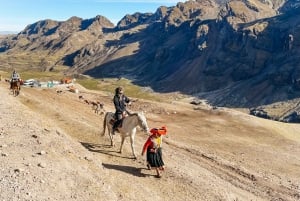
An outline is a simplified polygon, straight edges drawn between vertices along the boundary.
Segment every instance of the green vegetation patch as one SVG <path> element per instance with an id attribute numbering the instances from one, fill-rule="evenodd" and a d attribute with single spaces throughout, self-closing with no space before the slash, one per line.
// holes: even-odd
<path id="1" fill-rule="evenodd" d="M 149 100 L 158 101 L 162 101 L 162 99 L 150 90 L 146 88 L 142 87 L 133 84 L 130 80 L 122 78 L 123 79 L 102 79 L 84 78 L 80 78 L 76 81 L 87 89 L 92 90 L 98 90 L 103 91 L 114 94 L 115 88 L 122 86 L 126 95 L 133 98 L 139 98 Z"/>

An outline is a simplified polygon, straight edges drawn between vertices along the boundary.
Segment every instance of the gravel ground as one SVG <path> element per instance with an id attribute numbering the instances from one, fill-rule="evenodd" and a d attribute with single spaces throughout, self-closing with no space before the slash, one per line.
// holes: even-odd
<path id="1" fill-rule="evenodd" d="M 154 170 L 147 170 L 144 157 L 133 159 L 128 139 L 126 139 L 123 154 L 118 153 L 120 140 L 117 136 L 116 147 L 110 147 L 108 136 L 100 137 L 103 123 L 103 115 L 95 114 L 91 106 L 78 99 L 79 94 L 87 99 L 104 103 L 106 111 L 112 111 L 111 96 L 101 92 L 89 91 L 79 87 L 80 94 L 72 93 L 62 86 L 63 92 L 58 94 L 55 89 L 22 88 L 20 96 L 15 97 L 10 93 L 7 83 L 1 81 L 0 86 L 0 155 L 0 201 L 29 200 L 37 201 L 50 200 L 86 200 L 106 200 L 147 201 L 192 200 L 300 200 L 300 127 L 296 124 L 286 124 L 258 118 L 226 108 L 198 108 L 194 110 L 193 106 L 180 101 L 173 101 L 169 103 L 160 103 L 141 100 L 133 103 L 131 110 L 144 110 L 150 128 L 166 125 L 169 131 L 163 142 L 163 154 L 166 165 L 166 169 L 161 178 L 156 178 Z M 135 142 L 136 153 L 140 153 L 147 136 L 138 130 Z"/>

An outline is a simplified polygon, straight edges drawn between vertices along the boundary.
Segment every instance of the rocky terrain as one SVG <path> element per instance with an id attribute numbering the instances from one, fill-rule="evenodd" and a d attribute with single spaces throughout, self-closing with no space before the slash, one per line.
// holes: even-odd
<path id="1" fill-rule="evenodd" d="M 161 6 L 153 13 L 135 13 L 126 15 L 115 27 L 108 19 L 100 15 L 90 19 L 82 19 L 75 16 L 65 21 L 42 20 L 29 25 L 18 34 L 2 40 L 0 44 L 0 70 L 13 68 L 48 71 L 59 70 L 63 67 L 67 68 L 70 75 L 86 74 L 96 78 L 110 78 L 125 77 L 132 80 L 140 86 L 149 86 L 158 92 L 173 92 L 177 91 L 207 99 L 211 104 L 229 107 L 255 107 L 299 98 L 300 93 L 299 80 L 299 61 L 300 41 L 298 36 L 300 32 L 299 0 L 195 0 L 193 1 L 179 2 L 176 6 L 170 7 Z"/>
<path id="2" fill-rule="evenodd" d="M 70 92 L 64 84 L 58 88 L 22 88 L 19 96 L 13 97 L 6 82 L 1 81 L 0 118 L 0 189 L 1 201 L 5 201 L 80 200 L 94 201 L 105 200 L 143 201 L 158 200 L 190 201 L 195 200 L 247 200 L 267 201 L 274 200 L 295 201 L 300 199 L 300 125 L 277 122 L 259 118 L 230 109 L 222 108 L 211 108 L 204 104 L 192 105 L 189 98 L 175 99 L 170 98 L 163 102 L 158 102 L 139 99 L 132 104 L 130 111 L 144 111 L 150 128 L 165 125 L 168 129 L 168 133 L 163 140 L 163 156 L 167 166 L 161 178 L 156 178 L 154 170 L 147 170 L 144 157 L 139 156 L 135 161 L 132 156 L 128 139 L 126 139 L 123 154 L 118 153 L 120 141 L 117 135 L 116 147 L 111 147 L 107 134 L 101 138 L 103 115 L 95 114 L 90 105 L 79 99 L 82 95 L 85 99 L 102 102 L 106 111 L 113 111 L 111 94 L 100 91 L 92 91 L 75 84 L 79 90 L 78 94 Z M 136 150 L 139 154 L 147 136 L 138 130 L 135 143 Z"/>

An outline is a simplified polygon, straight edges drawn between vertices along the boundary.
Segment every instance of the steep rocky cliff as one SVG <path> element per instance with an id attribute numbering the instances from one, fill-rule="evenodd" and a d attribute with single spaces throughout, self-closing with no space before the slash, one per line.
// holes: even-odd
<path id="1" fill-rule="evenodd" d="M 300 47 L 300 9 L 298 0 L 195 0 L 177 4 L 173 7 L 159 7 L 155 13 L 135 13 L 131 15 L 127 15 L 115 26 L 104 17 L 100 16 L 86 20 L 74 17 L 64 22 L 45 20 L 30 25 L 16 36 L 2 40 L 0 47 L 1 55 L 8 56 L 12 53 L 25 52 L 29 55 L 43 52 L 42 57 L 50 57 L 54 60 L 50 69 L 55 69 L 56 64 L 69 66 L 68 74 L 87 74 L 96 78 L 109 77 L 128 77 L 141 86 L 151 86 L 155 91 L 166 92 L 178 91 L 188 94 L 197 95 L 202 98 L 206 98 L 209 102 L 220 106 L 241 107 L 251 107 L 299 98 L 300 92 L 300 59 L 299 55 Z"/>

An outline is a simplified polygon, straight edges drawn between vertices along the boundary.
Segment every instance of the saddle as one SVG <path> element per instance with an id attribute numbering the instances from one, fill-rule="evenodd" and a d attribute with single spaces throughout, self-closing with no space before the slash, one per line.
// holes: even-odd
<path id="1" fill-rule="evenodd" d="M 113 126 L 116 121 L 116 119 L 114 118 L 110 120 L 109 123 L 112 127 L 113 127 Z M 115 130 L 115 132 L 118 132 L 119 134 L 119 128 L 123 127 L 122 126 L 122 122 L 124 121 L 121 121 L 121 123 L 119 125 Z"/>
<path id="2" fill-rule="evenodd" d="M 110 120 L 109 123 L 109 124 L 113 126 L 116 121 L 116 119 L 114 118 Z M 119 128 L 121 128 L 123 123 L 123 122 L 122 120 L 120 124 L 118 127 Z M 121 119 L 123 120 L 125 118 Z"/>
<path id="3" fill-rule="evenodd" d="M 122 120 L 118 127 L 119 128 L 121 128 L 123 123 L 124 118 L 128 116 L 127 112 L 126 114 L 125 112 L 122 116 Z M 109 122 L 113 127 L 114 123 L 118 120 L 116 120 L 116 116 L 114 114 L 113 120 L 112 118 Z"/>

